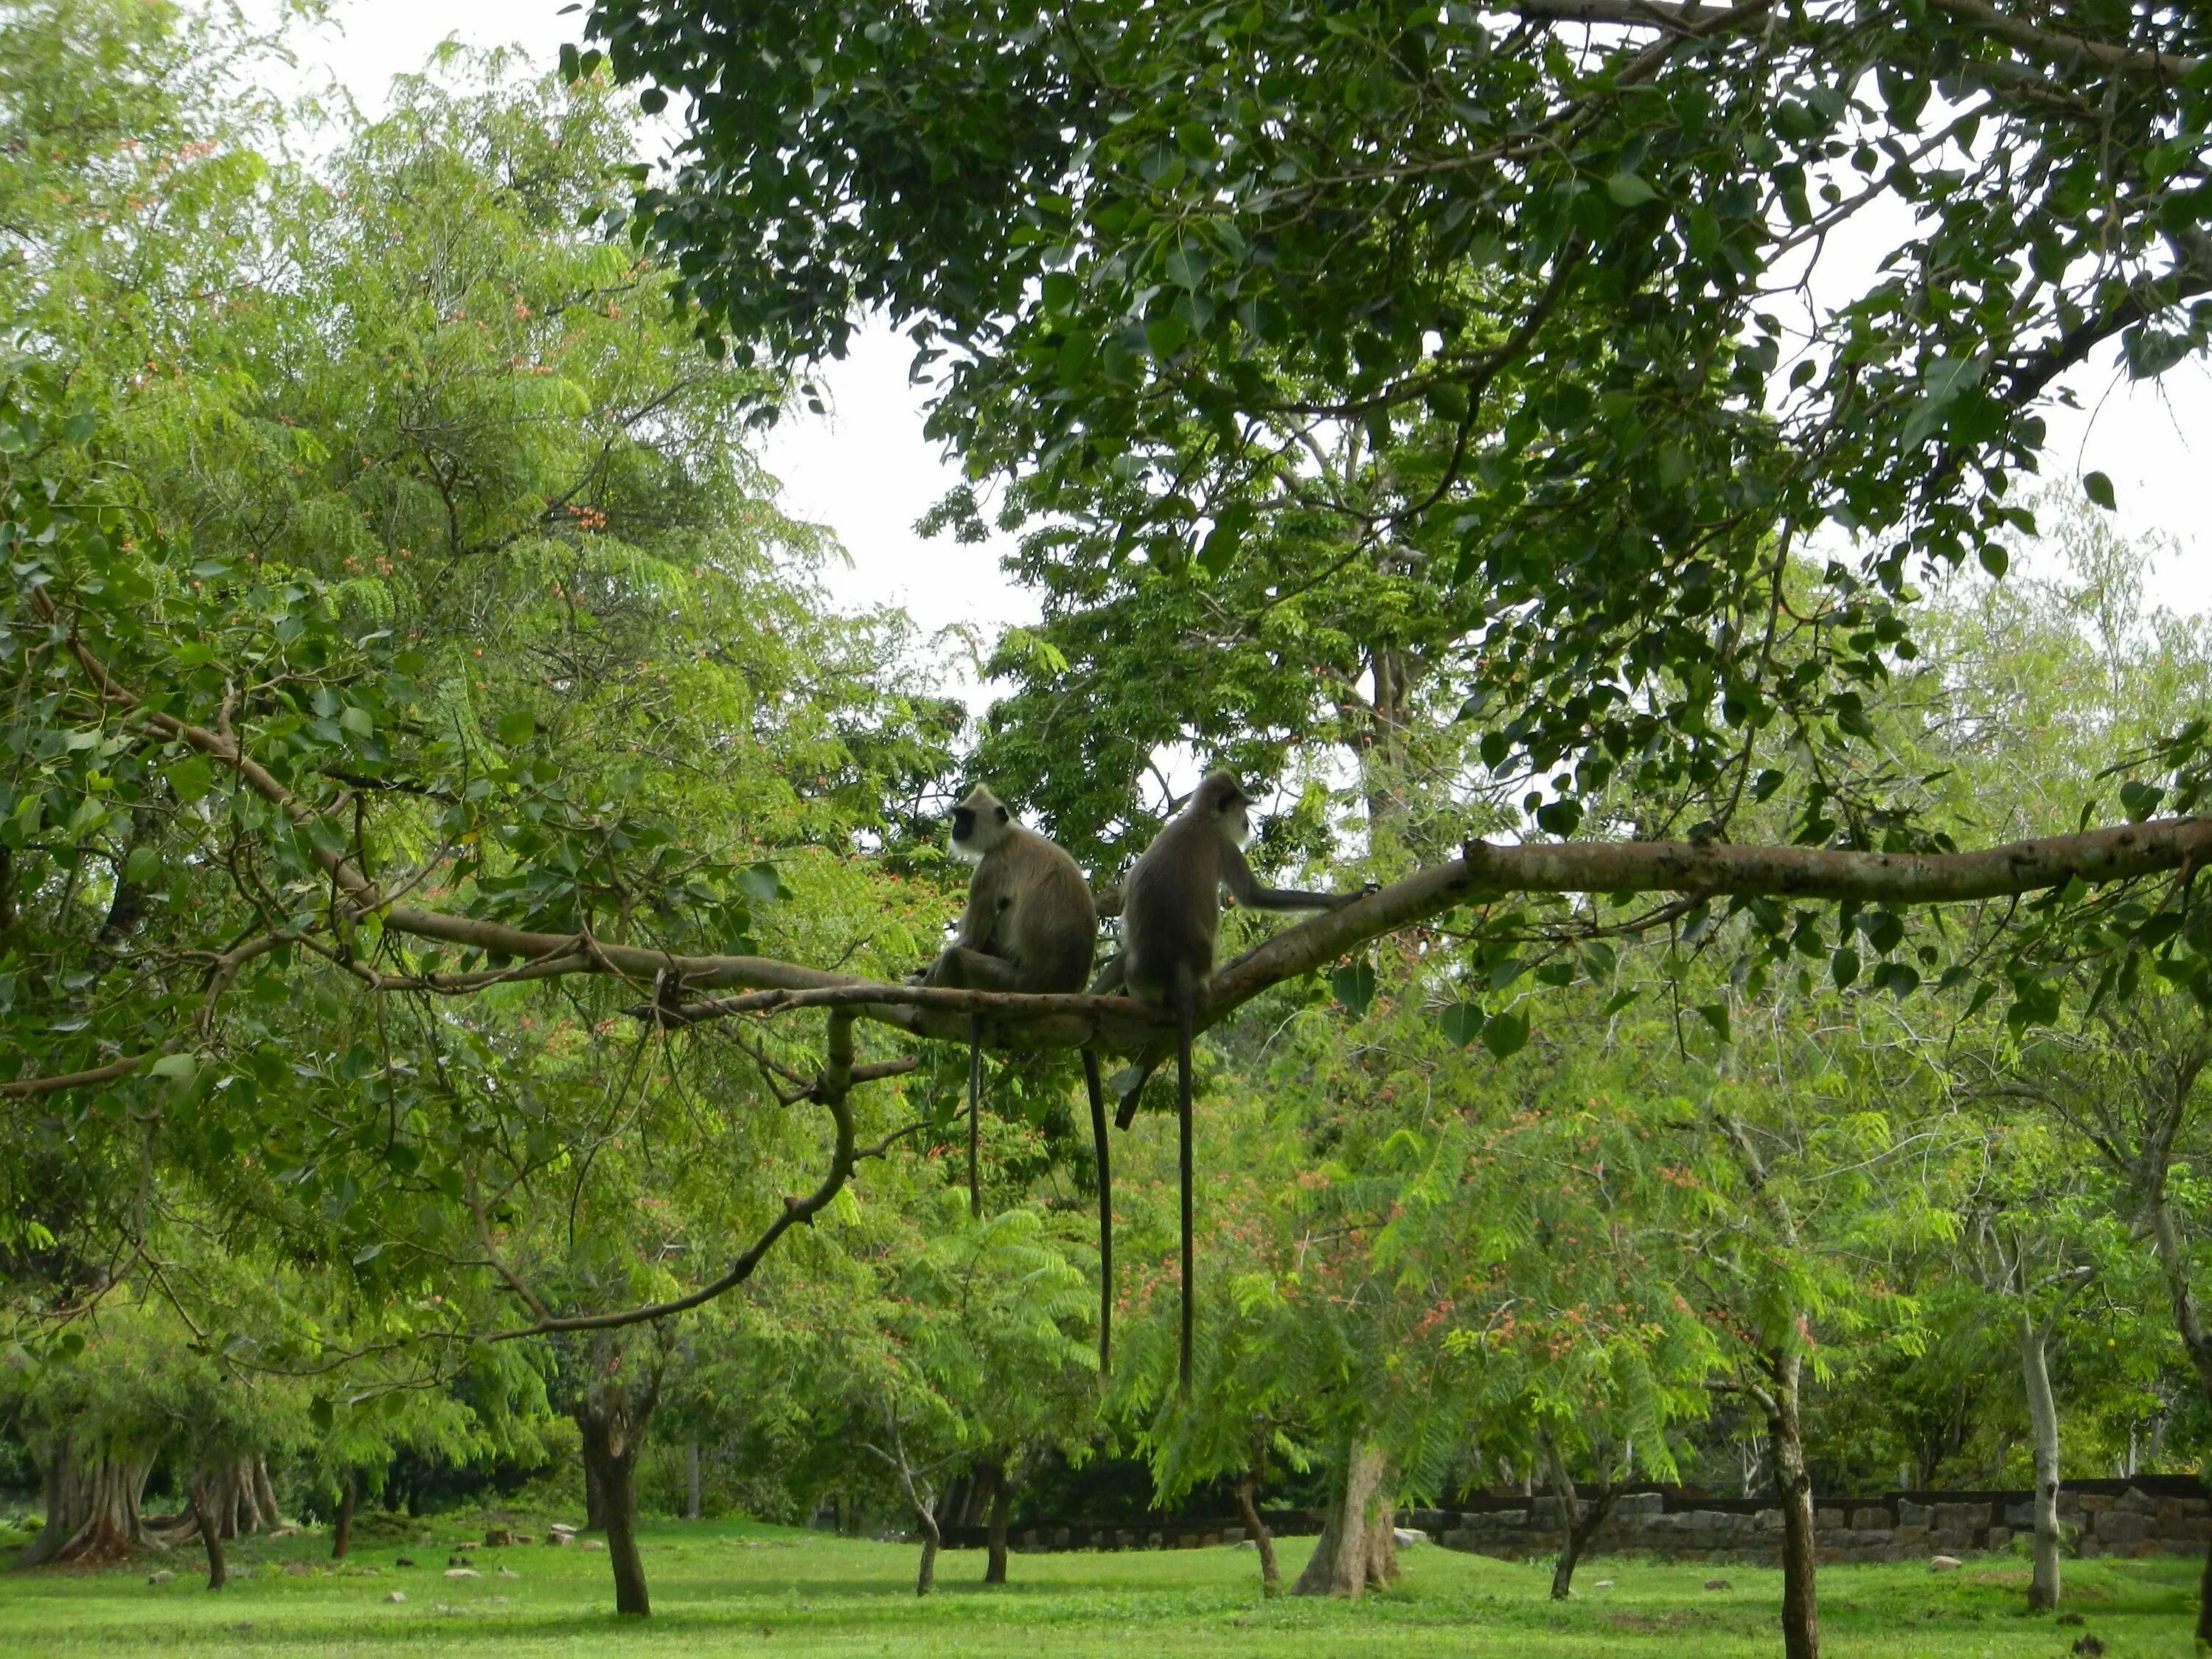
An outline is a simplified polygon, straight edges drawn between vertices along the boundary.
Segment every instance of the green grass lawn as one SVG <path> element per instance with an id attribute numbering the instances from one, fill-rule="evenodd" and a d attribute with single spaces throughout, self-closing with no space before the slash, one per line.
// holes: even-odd
<path id="1" fill-rule="evenodd" d="M 479 1659 L 605 1655 L 716 1659 L 720 1656 L 1498 1656 L 1510 1659 L 1694 1652 L 1701 1659 L 1777 1653 L 1778 1572 L 1748 1568 L 1650 1565 L 1601 1558 L 1584 1567 L 1576 1600 L 1554 1607 L 1546 1571 L 1419 1547 L 1402 1552 L 1403 1586 L 1358 1604 L 1261 1599 L 1254 1553 L 1231 1549 L 1015 1556 L 1009 1587 L 983 1589 L 980 1553 L 952 1552 L 940 1559 L 939 1594 L 919 1603 L 910 1592 L 915 1550 L 743 1523 L 656 1523 L 646 1528 L 645 1553 L 656 1613 L 647 1624 L 615 1619 L 605 1553 L 530 1545 L 473 1553 L 480 1579 L 442 1577 L 451 1543 L 482 1534 L 442 1517 L 422 1524 L 433 1544 L 375 1540 L 334 1568 L 325 1534 L 242 1545 L 233 1558 L 251 1574 L 210 1595 L 197 1551 L 179 1552 L 173 1583 L 149 1586 L 147 1570 L 0 1573 L 0 1655 L 78 1659 L 188 1659 L 216 1655 L 354 1656 L 450 1654 Z M 2024 1565 L 1996 1558 L 1941 1577 L 1917 1566 L 1833 1568 L 1821 1576 L 1824 1648 L 1842 1659 L 1930 1656 L 2042 1659 L 2094 1633 L 2113 1657 L 2189 1653 L 2196 1563 L 2177 1560 L 2068 1563 L 2069 1607 L 2081 1626 L 2021 1613 Z M 1283 1564 L 1294 1575 L 1310 1543 L 1286 1540 Z M 1715 1575 L 1733 1587 L 1705 1590 Z"/>

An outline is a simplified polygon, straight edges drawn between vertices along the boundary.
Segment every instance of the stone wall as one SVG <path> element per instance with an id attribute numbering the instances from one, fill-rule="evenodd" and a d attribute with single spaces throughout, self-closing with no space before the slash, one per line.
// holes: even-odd
<path id="1" fill-rule="evenodd" d="M 2008 1548 L 2015 1535 L 2033 1533 L 2032 1495 L 2023 1492 L 1900 1492 L 1814 1498 L 1819 1558 L 1825 1562 L 1899 1561 Z M 1592 1547 L 1598 1553 L 1647 1554 L 1675 1560 L 1773 1563 L 1779 1559 L 1782 1517 L 1772 1499 L 1733 1500 L 1644 1489 L 1620 1496 Z M 2196 1478 L 2143 1476 L 2133 1480 L 2066 1482 L 2062 1486 L 2058 1513 L 2081 1556 L 2203 1555 L 2212 1537 L 2212 1503 Z M 1485 1499 L 1461 1510 L 1414 1510 L 1406 1519 L 1449 1547 L 1514 1559 L 1557 1553 L 1562 1541 L 1560 1504 L 1554 1498 Z"/>
<path id="2" fill-rule="evenodd" d="M 2017 1492 L 1899 1492 L 1814 1498 L 1816 1534 L 1823 1563 L 1885 1562 L 2008 1549 L 2016 1536 L 2033 1534 L 2032 1497 Z M 1772 1499 L 1725 1499 L 1662 1488 L 1623 1492 L 1592 1546 L 1593 1553 L 1642 1554 L 1670 1560 L 1774 1564 L 1779 1558 L 1781 1516 Z M 2058 1510 L 2079 1556 L 2204 1555 L 2212 1539 L 2212 1504 L 2200 1481 L 2191 1476 L 2140 1476 L 2134 1480 L 2066 1482 Z M 1455 1509 L 1417 1509 L 1401 1513 L 1399 1522 L 1452 1548 L 1516 1560 L 1555 1554 L 1562 1543 L 1559 1500 L 1540 1496 L 1478 1498 Z M 1246 1535 L 1236 1521 L 1155 1519 L 1133 1522 L 1074 1519 L 1010 1527 L 1009 1545 L 1017 1551 L 1174 1549 L 1235 1544 Z M 1270 1511 L 1263 1516 L 1278 1537 L 1312 1535 L 1322 1529 L 1317 1511 Z M 948 1548 L 982 1548 L 986 1528 L 950 1525 L 943 1530 Z"/>

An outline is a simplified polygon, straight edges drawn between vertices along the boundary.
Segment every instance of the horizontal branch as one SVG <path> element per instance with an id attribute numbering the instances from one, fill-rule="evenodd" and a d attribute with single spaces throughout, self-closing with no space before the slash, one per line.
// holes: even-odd
<path id="1" fill-rule="evenodd" d="M 47 1077 L 15 1079 L 0 1083 L 0 1097 L 24 1098 L 82 1087 L 93 1086 L 129 1075 L 144 1064 L 161 1056 L 159 1050 L 143 1054 L 126 1056 L 97 1067 Z"/>
<path id="2" fill-rule="evenodd" d="M 2012 15 L 1988 0 L 1929 0 L 1929 6 L 1960 26 L 1973 29 L 2029 57 L 2064 68 L 2089 68 L 2168 82 L 2179 82 L 2195 73 L 2205 60 L 2193 56 L 2164 54 L 2049 28 Z M 1595 25 L 1693 36 L 1709 34 L 1722 15 L 1670 0 L 1507 0 L 1497 9 L 1536 23 Z"/>

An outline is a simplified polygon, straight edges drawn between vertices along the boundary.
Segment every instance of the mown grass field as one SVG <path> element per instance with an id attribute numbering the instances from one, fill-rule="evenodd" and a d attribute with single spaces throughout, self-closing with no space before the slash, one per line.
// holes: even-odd
<path id="1" fill-rule="evenodd" d="M 1261 1600 L 1249 1550 L 1015 1556 L 1009 1587 L 983 1589 L 980 1553 L 943 1556 L 937 1596 L 919 1603 L 910 1592 L 915 1550 L 737 1522 L 658 1523 L 647 1528 L 645 1550 L 656 1613 L 647 1624 L 615 1619 L 605 1554 L 539 1545 L 473 1552 L 479 1579 L 444 1578 L 449 1546 L 482 1530 L 441 1518 L 424 1524 L 430 1545 L 380 1538 L 333 1566 L 325 1534 L 242 1545 L 233 1561 L 251 1574 L 210 1595 L 196 1552 L 179 1552 L 172 1583 L 149 1586 L 147 1570 L 0 1573 L 0 1654 L 57 1659 L 199 1659 L 199 1656 L 462 1656 L 468 1659 L 757 1656 L 1006 1656 L 1010 1659 L 1197 1656 L 1530 1659 L 1694 1653 L 1700 1659 L 1775 1654 L 1778 1573 L 1754 1569 L 1651 1565 L 1601 1558 L 1584 1568 L 1577 1599 L 1562 1607 L 1547 1601 L 1547 1572 L 1419 1546 L 1402 1553 L 1403 1587 L 1358 1604 Z M 2069 1604 L 2081 1625 L 2021 1613 L 2022 1565 L 1994 1559 L 1939 1577 L 1917 1566 L 1835 1568 L 1822 1574 L 1824 1650 L 1842 1659 L 2044 1659 L 2094 1634 L 2114 1659 L 2189 1653 L 2194 1562 L 2069 1562 Z M 1294 1574 L 1310 1544 L 1287 1540 L 1283 1561 Z M 1723 1592 L 1702 1588 L 1712 1575 L 1730 1581 Z"/>

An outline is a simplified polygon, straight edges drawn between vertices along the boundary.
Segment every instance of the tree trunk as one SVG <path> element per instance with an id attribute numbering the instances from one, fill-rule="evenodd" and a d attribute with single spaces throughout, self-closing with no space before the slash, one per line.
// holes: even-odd
<path id="1" fill-rule="evenodd" d="M 1771 1452 L 1784 1519 L 1783 1559 L 1784 1583 L 1782 1620 L 1785 1659 L 1818 1659 L 1817 1557 L 1811 1484 L 1805 1458 L 1799 1409 L 1802 1357 L 1794 1351 L 1769 1357 L 1773 1388 L 1765 1401 Z"/>
<path id="2" fill-rule="evenodd" d="M 222 1544 L 221 1519 L 217 1512 L 216 1495 L 210 1489 L 216 1480 L 195 1477 L 188 1485 L 189 1501 L 206 1553 L 209 1572 L 208 1589 L 212 1591 L 223 1588 L 227 1581 L 227 1569 Z"/>
<path id="3" fill-rule="evenodd" d="M 941 1533 L 933 1504 L 908 1484 L 906 1488 L 910 1508 L 922 1536 L 922 1548 L 918 1566 L 915 1593 L 918 1597 L 926 1597 L 933 1593 L 935 1565 L 941 1542 Z"/>
<path id="4" fill-rule="evenodd" d="M 1261 1571 L 1263 1595 L 1272 1597 L 1280 1593 L 1279 1572 L 1272 1534 L 1261 1517 L 1256 1504 L 1257 1477 L 1249 1471 L 1239 1481 L 1235 1492 L 1247 1531 L 1257 1547 Z"/>
<path id="5" fill-rule="evenodd" d="M 17 1564 L 27 1567 L 52 1562 L 94 1564 L 122 1561 L 149 1540 L 142 1524 L 141 1499 L 151 1459 L 108 1454 L 88 1462 L 65 1443 L 50 1459 L 45 1477 L 46 1523 Z"/>
<path id="6" fill-rule="evenodd" d="M 987 1473 L 989 1487 L 987 1571 L 983 1582 L 988 1585 L 1004 1585 L 1007 1581 L 1007 1526 L 1014 1486 L 1007 1464 L 1003 1461 L 990 1467 Z"/>
<path id="7" fill-rule="evenodd" d="M 2046 1333 L 2025 1310 L 2020 1316 L 2020 1340 L 2024 1384 L 2033 1438 L 2033 1567 L 2027 1602 L 2031 1610 L 2050 1611 L 2059 1606 L 2061 1591 L 2060 1535 L 2057 1506 L 2060 1481 L 2059 1430 L 2057 1415 L 2046 1361 Z"/>
<path id="8" fill-rule="evenodd" d="M 356 1471 L 348 1468 L 343 1476 L 334 1533 L 331 1559 L 341 1559 L 346 1556 L 349 1548 L 351 1528 L 357 1499 L 358 1475 Z"/>
<path id="9" fill-rule="evenodd" d="M 589 1532 L 604 1532 L 606 1528 L 606 1503 L 600 1471 L 588 1454 L 584 1457 L 585 1517 L 583 1530 Z M 580 1414 L 578 1420 L 580 1427 L 583 1420 Z"/>
<path id="10" fill-rule="evenodd" d="M 1382 1588 L 1397 1577 L 1393 1534 L 1394 1509 L 1387 1491 L 1387 1464 L 1381 1448 L 1353 1437 L 1328 1510 L 1323 1533 L 1291 1593 L 1300 1595 L 1330 1595 L 1358 1599 L 1368 1587 Z"/>
<path id="11" fill-rule="evenodd" d="M 1562 1512 L 1562 1542 L 1551 1586 L 1551 1599 L 1562 1601 L 1570 1598 L 1573 1573 L 1582 1556 L 1610 1512 L 1615 1497 L 1609 1474 L 1601 1463 L 1599 1467 L 1598 1480 L 1587 1516 L 1582 1512 L 1570 1468 L 1554 1438 L 1546 1434 L 1541 1445 L 1548 1464 L 1553 1489 Z"/>
<path id="12" fill-rule="evenodd" d="M 282 1517 L 264 1459 L 258 1456 L 247 1461 L 246 1469 L 261 1528 L 272 1528 L 281 1524 Z"/>
<path id="13" fill-rule="evenodd" d="M 577 1411 L 588 1491 L 596 1486 L 615 1585 L 617 1613 L 647 1617 L 650 1612 L 647 1589 L 635 1532 L 635 1468 L 652 1409 L 653 1395 L 634 1402 L 621 1382 L 610 1380 L 596 1383 Z"/>
<path id="14" fill-rule="evenodd" d="M 686 1443 L 686 1492 L 685 1520 L 696 1521 L 702 1518 L 702 1489 L 700 1447 L 696 1440 Z"/>
<path id="15" fill-rule="evenodd" d="M 2208 1404 L 2212 1404 L 2212 1337 L 2208 1337 L 2194 1291 L 2190 1256 L 2172 1214 L 2160 1169 L 2145 1183 L 2154 1246 L 2166 1281 L 2172 1316 Z M 2212 1544 L 2209 1544 L 2200 1585 L 2200 1602 L 2195 1633 L 2198 1644 L 2212 1644 Z"/>

